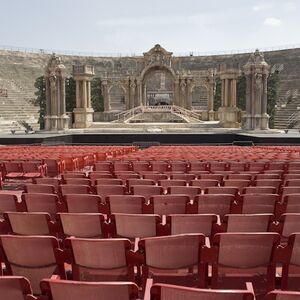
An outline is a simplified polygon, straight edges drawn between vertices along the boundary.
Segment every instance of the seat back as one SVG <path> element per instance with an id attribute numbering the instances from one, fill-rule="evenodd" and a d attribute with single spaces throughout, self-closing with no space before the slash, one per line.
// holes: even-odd
<path id="1" fill-rule="evenodd" d="M 159 215 L 135 214 L 115 214 L 110 217 L 114 225 L 114 231 L 113 235 L 115 236 L 128 238 L 130 239 L 137 238 L 152 237 L 157 235 L 157 224 L 161 223 L 161 219 Z"/>
<path id="2" fill-rule="evenodd" d="M 194 233 L 200 233 L 206 236 L 210 237 L 213 233 L 213 228 L 218 221 L 217 215 L 213 214 L 173 214 L 167 216 L 166 224 L 169 226 L 171 235 L 185 234 Z"/>
<path id="3" fill-rule="evenodd" d="M 226 229 L 226 232 L 268 232 L 269 228 L 270 225 L 273 220 L 274 216 L 273 214 L 230 214 L 225 216 L 224 220 L 224 224 Z"/>
<path id="4" fill-rule="evenodd" d="M 280 242 L 280 235 L 276 233 L 246 233 L 221 233 L 214 236 L 212 244 L 213 247 L 211 251 L 215 253 L 213 259 L 209 261 L 212 265 L 212 288 L 219 288 L 240 289 L 245 286 L 245 282 L 250 281 L 254 284 L 255 289 L 267 291 L 273 290 L 275 285 L 275 272 L 276 264 L 273 257 L 276 248 Z"/>
<path id="5" fill-rule="evenodd" d="M 72 213 L 98 213 L 99 211 L 99 206 L 101 202 L 101 198 L 97 195 L 87 194 L 68 194 L 63 197 L 67 210 L 67 212 Z"/>
<path id="6" fill-rule="evenodd" d="M 133 266 L 129 266 L 127 262 L 127 253 L 131 248 L 131 242 L 127 239 L 94 239 L 72 238 L 67 238 L 65 241 L 66 248 L 71 254 L 69 258 L 72 264 L 72 272 L 73 280 L 88 281 L 134 281 L 134 275 Z"/>
<path id="7" fill-rule="evenodd" d="M 80 238 L 100 238 L 104 237 L 104 216 L 99 213 L 58 213 L 58 219 L 62 232 L 65 237 L 68 237 L 72 236 Z"/>
<path id="8" fill-rule="evenodd" d="M 185 195 L 155 195 L 151 197 L 150 198 L 150 203 L 148 208 L 147 206 L 148 212 L 148 213 L 152 213 L 160 215 L 177 214 L 183 214 L 186 212 L 186 208 L 187 204 L 190 200 L 189 196 Z"/>
<path id="9" fill-rule="evenodd" d="M 110 215 L 111 214 L 121 213 L 128 214 L 141 214 L 142 212 L 142 207 L 144 202 L 145 204 L 145 199 L 143 196 L 135 195 L 112 195 L 108 197 L 106 201 L 108 202 Z"/>
<path id="10" fill-rule="evenodd" d="M 143 281 L 144 285 L 149 275 L 156 281 L 172 283 L 180 281 L 180 277 L 185 284 L 199 283 L 200 277 L 205 275 L 199 272 L 200 267 L 199 262 L 201 248 L 205 243 L 205 236 L 200 234 L 188 234 L 184 235 L 178 235 L 147 238 L 141 239 L 139 243 L 139 252 L 143 254 L 144 260 L 142 267 Z M 189 271 L 192 266 L 197 266 L 198 268 L 195 274 Z M 180 276 L 177 272 L 181 270 Z M 175 272 L 172 277 L 172 271 Z M 158 274 L 154 271 L 159 271 Z"/>
<path id="11" fill-rule="evenodd" d="M 31 298 L 32 294 L 32 290 L 31 286 L 29 282 L 25 277 L 19 276 L 1 276 L 0 279 L 0 283 L 1 299 L 17 300 L 34 299 L 33 297 Z"/>
<path id="12" fill-rule="evenodd" d="M 34 193 L 28 193 L 22 195 L 22 203 L 25 209 L 25 211 L 30 212 L 44 212 L 48 213 L 53 216 L 54 215 L 55 215 L 58 210 L 58 204 L 59 200 L 58 196 L 54 194 Z"/>
<path id="13" fill-rule="evenodd" d="M 29 280 L 32 286 L 33 292 L 36 294 L 40 294 L 40 289 L 39 284 L 42 279 L 50 277 L 58 272 L 61 278 L 65 278 L 64 268 L 62 264 L 57 264 L 55 256 L 55 249 L 59 249 L 59 244 L 57 239 L 53 237 L 43 236 L 22 236 L 2 235 L 0 238 L 0 246 L 4 254 L 4 261 L 7 267 L 7 271 L 9 275 L 19 275 L 26 276 Z"/>
<path id="14" fill-rule="evenodd" d="M 151 288 L 151 297 L 156 300 L 176 300 L 187 299 L 216 300 L 255 300 L 253 292 L 245 290 L 221 290 L 203 289 L 199 289 L 187 287 L 173 285 L 163 284 L 154 284 Z"/>
<path id="15" fill-rule="evenodd" d="M 54 185 L 46 184 L 26 184 L 24 189 L 25 193 L 40 193 L 51 194 L 55 194 L 56 192 L 55 186 Z"/>
<path id="16" fill-rule="evenodd" d="M 48 213 L 34 212 L 7 212 L 4 216 L 8 223 L 12 234 L 21 235 L 49 235 L 55 232 L 51 232 L 49 226 L 51 219 L 50 215 Z"/>
<path id="17" fill-rule="evenodd" d="M 276 204 L 277 204 L 279 200 L 279 196 L 275 194 L 243 194 L 241 198 L 241 203 L 242 207 L 241 209 L 241 213 L 246 214 L 275 214 Z"/>
<path id="18" fill-rule="evenodd" d="M 88 299 L 107 300 L 133 300 L 138 299 L 138 287 L 136 284 L 128 282 L 89 282 L 58 280 L 48 280 L 46 279 L 41 282 L 41 288 L 44 294 L 48 296 L 49 299 L 56 300 L 65 300 L 67 294 L 69 299 L 78 300 Z"/>

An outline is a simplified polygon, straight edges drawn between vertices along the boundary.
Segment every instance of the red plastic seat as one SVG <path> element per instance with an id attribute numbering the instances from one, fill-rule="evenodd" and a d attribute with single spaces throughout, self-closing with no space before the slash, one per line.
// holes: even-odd
<path id="1" fill-rule="evenodd" d="M 166 180 L 160 180 L 158 183 L 158 185 L 163 187 L 165 191 L 166 190 L 170 187 L 173 186 L 185 186 L 187 185 L 186 181 L 182 180 L 172 179 L 168 179 Z"/>
<path id="2" fill-rule="evenodd" d="M 210 164 L 210 170 L 211 172 L 226 171 L 227 167 L 227 163 L 225 162 L 221 162 L 211 161 Z"/>
<path id="3" fill-rule="evenodd" d="M 182 234 L 196 233 L 200 233 L 208 237 L 213 236 L 214 232 L 214 227 L 216 226 L 218 218 L 216 214 L 172 214 L 167 216 L 166 222 L 166 226 L 169 230 L 169 234 L 173 235 Z"/>
<path id="4" fill-rule="evenodd" d="M 252 175 L 251 174 L 241 173 L 237 174 L 233 173 L 235 174 L 228 174 L 226 177 L 227 180 L 245 180 L 250 181 L 252 179 Z M 263 175 L 265 174 L 260 174 Z"/>
<path id="5" fill-rule="evenodd" d="M 204 195 L 199 195 L 195 197 L 194 203 L 189 205 L 187 209 L 188 213 L 201 214 L 215 214 L 219 215 L 222 219 L 224 215 L 229 214 L 232 212 L 235 206 L 235 197 L 234 195 L 226 194 L 202 194 Z"/>
<path id="6" fill-rule="evenodd" d="M 51 185 L 55 187 L 55 192 L 57 193 L 59 190 L 59 186 L 61 182 L 59 179 L 55 178 L 45 177 L 41 177 L 43 178 L 35 178 L 33 181 L 34 184 L 44 184 Z"/>
<path id="7" fill-rule="evenodd" d="M 111 214 L 112 229 L 111 233 L 113 237 L 122 237 L 131 239 L 149 237 L 158 236 L 158 225 L 162 221 L 160 216 L 152 214 L 151 215 L 147 214 L 113 214 L 112 216 Z"/>
<path id="8" fill-rule="evenodd" d="M 193 186 L 198 187 L 203 190 L 210 187 L 215 187 L 219 185 L 219 181 L 218 180 L 208 179 L 204 179 L 200 178 L 202 179 L 191 180 L 190 183 L 190 185 Z"/>
<path id="9" fill-rule="evenodd" d="M 106 233 L 104 227 L 104 222 L 105 220 L 103 215 L 99 213 L 60 213 L 56 216 L 58 216 L 58 221 L 60 225 L 61 231 L 64 237 L 69 237 L 71 236 L 79 238 L 102 238 L 106 236 Z"/>
<path id="10" fill-rule="evenodd" d="M 171 161 L 170 164 L 170 169 L 173 173 L 175 171 L 179 171 L 185 173 L 187 172 L 187 163 L 183 161 Z"/>
<path id="11" fill-rule="evenodd" d="M 205 236 L 200 234 L 189 234 L 185 235 L 178 235 L 147 238 L 141 239 L 139 243 L 139 252 L 143 258 L 143 262 L 141 259 L 143 282 L 143 286 L 145 286 L 147 278 L 152 278 L 154 282 L 177 284 L 191 286 L 199 286 L 200 282 L 204 280 L 204 270 L 200 264 L 200 257 L 199 252 L 201 248 L 205 243 Z"/>
<path id="12" fill-rule="evenodd" d="M 201 188 L 193 186 L 172 186 L 168 188 L 168 193 L 174 195 L 178 194 L 187 195 L 192 199 L 193 198 L 197 195 L 201 194 Z"/>
<path id="13" fill-rule="evenodd" d="M 31 283 L 34 294 L 40 294 L 40 281 L 45 278 L 51 278 L 52 275 L 57 274 L 63 279 L 65 278 L 65 274 L 64 265 L 56 260 L 55 252 L 60 248 L 58 241 L 55 237 L 45 236 L 24 236 L 2 235 L 0 238 L 0 247 L 4 254 L 3 260 L 7 267 L 6 271 L 8 275 L 26 276 Z"/>
<path id="14" fill-rule="evenodd" d="M 151 299 L 160 300 L 192 299 L 211 300 L 254 300 L 255 298 L 253 292 L 250 290 L 242 290 L 229 290 L 199 289 L 187 287 L 156 283 L 151 288 Z M 275 298 L 271 298 L 267 300 L 278 300 Z M 293 298 L 289 300 L 294 300 Z"/>
<path id="15" fill-rule="evenodd" d="M 190 200 L 189 196 L 185 195 L 153 195 L 150 199 L 150 200 L 149 204 L 145 205 L 144 206 L 143 211 L 150 214 L 164 215 L 173 214 L 182 214 L 186 213 L 186 208 L 187 204 Z"/>
<path id="16" fill-rule="evenodd" d="M 85 185 L 69 184 L 61 184 L 59 188 L 61 195 L 64 196 L 68 194 L 89 194 L 91 193 L 91 189 L 89 185 Z"/>
<path id="17" fill-rule="evenodd" d="M 226 233 L 216 234 L 213 239 L 211 248 L 203 249 L 202 262 L 206 262 L 212 265 L 212 274 L 211 287 L 219 289 L 243 289 L 246 282 L 252 282 L 254 288 L 255 294 L 260 295 L 273 290 L 275 287 L 275 275 L 276 263 L 274 259 L 274 254 L 276 249 L 280 242 L 280 235 L 276 233 L 246 233 Z"/>
<path id="18" fill-rule="evenodd" d="M 112 162 L 106 161 L 102 161 L 100 162 L 96 162 L 94 165 L 93 170 L 96 171 L 103 171 L 112 172 L 113 167 Z"/>
<path id="19" fill-rule="evenodd" d="M 274 218 L 274 214 L 228 214 L 230 215 L 225 215 L 223 222 L 221 226 L 223 232 L 268 232 L 272 223 Z"/>
<path id="20" fill-rule="evenodd" d="M 292 291 L 286 291 L 276 290 L 267 294 L 264 299 L 267 300 L 299 300 L 300 298 L 300 292 Z"/>
<path id="21" fill-rule="evenodd" d="M 131 165 L 129 162 L 121 161 L 114 161 L 113 166 L 113 168 L 114 172 L 123 171 L 130 171 L 132 170 Z"/>
<path id="22" fill-rule="evenodd" d="M 138 172 L 149 171 L 150 169 L 150 167 L 149 162 L 145 161 L 133 161 L 132 164 L 132 168 L 134 172 Z"/>
<path id="23" fill-rule="evenodd" d="M 45 174 L 45 166 L 40 163 L 32 162 L 22 162 L 21 165 L 22 170 L 24 179 L 25 178 L 36 178 L 43 177 Z"/>
<path id="24" fill-rule="evenodd" d="M 282 249 L 281 257 L 281 261 L 283 264 L 282 272 L 281 289 L 284 290 L 300 291 L 300 287 L 299 283 L 300 277 L 300 263 L 299 258 L 300 258 L 299 254 L 300 248 L 300 233 L 295 233 L 290 235 L 288 239 L 287 246 Z"/>
<path id="25" fill-rule="evenodd" d="M 223 181 L 223 186 L 226 187 L 234 187 L 238 188 L 240 193 L 242 192 L 244 188 L 249 186 L 251 183 L 251 181 L 249 180 L 237 180 L 231 179 L 227 179 Z"/>
<path id="26" fill-rule="evenodd" d="M 106 172 L 99 172 L 93 171 L 95 172 L 91 172 L 89 175 L 90 180 L 91 180 L 93 185 L 95 185 L 96 180 L 99 179 L 112 179 L 113 177 L 114 176 L 110 173 Z"/>
<path id="27" fill-rule="evenodd" d="M 112 195 L 125 195 L 126 193 L 126 187 L 123 185 L 97 185 L 96 188 L 97 195 L 98 195 L 101 197 L 102 203 L 106 203 L 105 202 L 106 197 L 108 197 Z"/>
<path id="28" fill-rule="evenodd" d="M 191 182 L 189 181 L 196 179 L 196 175 L 192 174 L 177 174 L 173 173 L 175 174 L 171 174 L 170 179 L 175 180 L 183 180 L 187 182 Z"/>
<path id="29" fill-rule="evenodd" d="M 100 206 L 101 200 L 100 196 L 91 194 L 68 194 L 64 196 L 63 200 L 65 204 L 66 211 L 70 213 L 99 213 Z"/>
<path id="30" fill-rule="evenodd" d="M 16 207 L 18 200 L 17 196 L 13 194 L 6 194 L 0 193 L 0 221 L 4 212 L 8 212 L 8 211 L 12 212 L 17 211 L 17 207 Z"/>
<path id="31" fill-rule="evenodd" d="M 162 161 L 151 161 L 151 163 L 150 164 L 153 171 L 157 171 L 163 173 L 169 171 L 169 166 L 168 162 Z"/>
<path id="32" fill-rule="evenodd" d="M 163 188 L 159 186 L 149 185 L 136 185 L 131 187 L 131 193 L 134 195 L 139 195 L 143 196 L 147 201 L 151 196 L 155 195 L 159 195 L 163 194 Z"/>
<path id="33" fill-rule="evenodd" d="M 219 183 L 222 182 L 224 175 L 222 174 L 218 174 L 214 173 L 216 174 L 203 174 L 199 175 L 199 179 L 202 180 L 217 180 Z"/>
<path id="34" fill-rule="evenodd" d="M 281 235 L 281 241 L 282 243 L 286 243 L 290 235 L 297 232 L 300 232 L 300 213 L 285 213 L 280 216 L 279 221 L 277 225 L 275 230 Z"/>
<path id="35" fill-rule="evenodd" d="M 32 289 L 29 281 L 25 277 L 19 276 L 1 276 L 0 279 L 0 283 L 1 299 L 6 300 L 27 300 L 34 299 Z"/>
<path id="36" fill-rule="evenodd" d="M 190 169 L 191 173 L 193 171 L 207 171 L 209 170 L 209 166 L 207 162 L 195 161 L 191 161 L 190 164 Z"/>
<path id="37" fill-rule="evenodd" d="M 276 207 L 279 202 L 279 196 L 275 194 L 245 194 L 241 196 L 241 197 L 239 205 L 240 205 L 240 213 L 245 214 L 274 214 L 275 216 L 276 211 Z"/>
<path id="38" fill-rule="evenodd" d="M 236 196 L 238 195 L 239 189 L 235 187 L 226 187 L 222 186 L 220 187 L 209 187 L 204 190 L 204 193 L 207 194 L 228 194 Z"/>
<path id="39" fill-rule="evenodd" d="M 4 178 L 11 179 L 20 179 L 22 178 L 24 174 L 20 163 L 18 162 L 4 162 L 4 165 L 3 163 L 5 173 L 4 174 Z"/>
<path id="40" fill-rule="evenodd" d="M 72 280 L 89 281 L 129 281 L 134 282 L 134 272 L 133 265 L 128 263 L 128 253 L 131 249 L 131 242 L 127 239 L 94 239 L 72 238 L 67 238 L 65 241 L 67 261 L 71 263 L 72 267 Z"/>
<path id="41" fill-rule="evenodd" d="M 22 197 L 22 202 L 20 203 L 20 207 L 22 207 L 23 211 L 30 212 L 44 212 L 49 213 L 53 218 L 57 212 L 58 212 L 60 208 L 60 204 L 58 196 L 54 194 L 33 193 L 29 193 L 27 194 L 23 194 Z"/>
<path id="42" fill-rule="evenodd" d="M 146 202 L 145 197 L 137 195 L 111 195 L 106 198 L 106 204 L 105 202 L 106 207 L 103 207 L 103 212 L 107 214 L 114 214 L 118 213 L 131 214 L 142 214 L 143 212 L 143 204 Z"/>
<path id="43" fill-rule="evenodd" d="M 237 172 L 243 172 L 245 171 L 247 167 L 247 163 L 243 162 L 229 162 L 228 164 L 228 168 L 230 171 Z"/>
<path id="44" fill-rule="evenodd" d="M 64 181 L 68 179 L 82 178 L 86 178 L 85 173 L 81 172 L 67 172 L 63 174 L 62 175 L 63 182 Z"/>
<path id="45" fill-rule="evenodd" d="M 24 192 L 27 193 L 41 193 L 52 194 L 56 194 L 56 191 L 55 186 L 48 184 L 26 184 L 24 188 Z"/>
<path id="46" fill-rule="evenodd" d="M 250 187 L 245 187 L 242 192 L 242 194 L 276 194 L 277 191 L 275 187 L 265 186 L 248 186 Z"/>
<path id="47" fill-rule="evenodd" d="M 95 185 L 122 185 L 123 183 L 124 182 L 120 179 L 110 178 L 102 178 L 100 179 L 96 179 L 95 181 Z"/>
<path id="48" fill-rule="evenodd" d="M 65 182 L 66 185 L 82 185 L 91 186 L 92 183 L 90 179 L 84 178 L 69 178 L 71 179 L 66 179 Z"/>
<path id="49" fill-rule="evenodd" d="M 45 280 L 47 279 L 41 281 L 41 287 L 43 294 L 47 295 L 47 299 L 58 300 L 66 300 L 66 295 L 68 295 L 68 299 L 79 300 L 87 299 L 108 300 L 134 300 L 138 299 L 139 295 L 138 287 L 135 283 L 129 282 L 89 282 L 58 280 Z"/>
<path id="50" fill-rule="evenodd" d="M 19 235 L 23 235 L 27 236 L 32 235 L 51 235 L 56 236 L 56 229 L 54 225 L 51 221 L 51 217 L 48 213 L 34 212 L 8 212 L 4 214 L 4 217 L 7 222 L 9 226 L 9 233 Z"/>

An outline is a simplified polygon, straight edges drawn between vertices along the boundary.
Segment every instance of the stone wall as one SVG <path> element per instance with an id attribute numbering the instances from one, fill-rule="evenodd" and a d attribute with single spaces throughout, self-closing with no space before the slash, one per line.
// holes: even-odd
<path id="1" fill-rule="evenodd" d="M 45 54 L 40 54 L 19 52 L 0 50 L 0 79 L 2 83 L 1 89 L 10 91 L 12 84 L 24 93 L 24 103 L 28 103 L 34 96 L 34 83 L 36 78 L 44 74 L 44 70 L 51 55 Z M 279 97 L 277 105 L 279 108 L 292 103 L 296 106 L 300 106 L 300 48 L 265 52 L 265 60 L 271 65 L 271 72 L 276 70 L 280 71 L 280 80 L 278 93 Z M 82 64 L 89 64 L 94 65 L 96 76 L 102 77 L 106 74 L 117 74 L 128 75 L 140 72 L 143 66 L 143 57 L 88 57 L 60 55 L 66 67 L 66 73 L 71 77 L 72 64 L 78 62 Z M 215 68 L 224 63 L 242 67 L 250 56 L 246 54 L 203 56 L 172 57 L 172 67 L 177 70 L 190 70 L 193 72 Z M 276 127 L 282 127 L 283 125 L 275 121 Z M 280 115 L 277 111 L 276 117 Z M 0 102 L 2 96 L 0 92 Z"/>

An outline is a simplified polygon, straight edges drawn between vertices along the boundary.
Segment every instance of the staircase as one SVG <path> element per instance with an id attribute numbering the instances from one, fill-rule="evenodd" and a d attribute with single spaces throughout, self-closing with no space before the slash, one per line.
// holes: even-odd
<path id="1" fill-rule="evenodd" d="M 201 123 L 200 119 L 201 115 L 193 111 L 188 110 L 181 107 L 176 106 L 172 105 L 166 105 L 164 106 L 141 106 L 116 114 L 116 120 L 113 122 L 120 123 L 152 123 L 150 122 L 163 123 L 171 122 L 178 123 Z"/>
<path id="2" fill-rule="evenodd" d="M 0 73 L 0 89 L 7 90 L 7 94 L 4 96 L 0 96 L 0 132 L 11 132 L 11 130 L 20 130 L 22 127 L 21 123 L 24 122 L 31 126 L 35 130 L 39 130 L 38 118 L 39 120 L 39 107 L 33 105 L 32 102 L 34 99 L 34 90 L 25 90 L 13 80 L 3 79 Z"/>

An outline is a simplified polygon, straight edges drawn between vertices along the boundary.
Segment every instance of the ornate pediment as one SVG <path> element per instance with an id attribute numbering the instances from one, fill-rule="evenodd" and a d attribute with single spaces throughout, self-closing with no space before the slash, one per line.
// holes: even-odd
<path id="1" fill-rule="evenodd" d="M 145 65 L 149 66 L 152 65 L 159 65 L 171 67 L 171 58 L 173 53 L 167 51 L 158 44 L 148 51 L 149 52 L 144 53 L 144 57 Z"/>
<path id="2" fill-rule="evenodd" d="M 53 53 L 50 58 L 46 67 L 46 74 L 49 74 L 50 76 L 55 74 L 56 75 L 63 75 L 64 71 L 65 71 L 65 67 L 63 63 L 62 62 L 61 58 L 54 53 Z"/>

